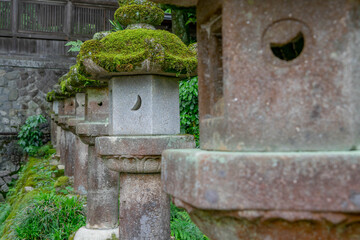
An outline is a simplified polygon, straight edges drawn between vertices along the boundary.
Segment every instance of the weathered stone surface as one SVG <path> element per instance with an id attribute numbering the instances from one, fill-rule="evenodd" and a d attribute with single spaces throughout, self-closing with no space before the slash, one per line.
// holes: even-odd
<path id="1" fill-rule="evenodd" d="M 59 150 L 60 158 L 60 163 L 63 165 L 65 165 L 66 159 L 66 146 L 67 148 L 66 139 L 66 131 L 61 129 L 61 127 L 60 126 L 61 131 L 60 132 Z"/>
<path id="2" fill-rule="evenodd" d="M 1 76 L 0 77 L 0 87 L 3 87 L 5 84 L 5 77 Z"/>
<path id="3" fill-rule="evenodd" d="M 100 158 L 98 158 L 94 146 L 88 146 L 88 170 L 87 177 L 88 181 L 87 198 L 87 220 L 86 227 L 89 229 L 111 229 L 117 227 L 118 223 L 118 214 L 119 208 L 118 204 L 119 188 L 119 173 L 109 170 Z"/>
<path id="4" fill-rule="evenodd" d="M 266 153 L 221 152 L 194 150 L 167 150 L 163 152 L 162 178 L 165 191 L 191 205 L 202 209 L 225 210 L 260 210 L 298 211 L 337 212 L 355 213 L 360 211 L 360 203 L 358 195 L 360 196 L 360 177 L 359 173 L 360 165 L 360 155 L 359 151 L 342 152 Z"/>
<path id="5" fill-rule="evenodd" d="M 74 176 L 75 163 L 76 155 L 78 150 L 76 144 L 76 137 L 73 133 L 69 131 L 65 131 L 66 137 L 65 156 L 65 175 L 68 176 Z"/>
<path id="6" fill-rule="evenodd" d="M 198 9 L 205 9 L 198 12 L 199 36 L 199 71 L 200 113 L 202 148 L 212 150 L 239 151 L 285 151 L 348 150 L 358 146 L 360 136 L 358 131 L 360 122 L 359 91 L 359 67 L 360 52 L 357 47 L 360 43 L 360 35 L 358 25 L 358 13 L 354 13 L 359 7 L 359 3 L 352 1 L 331 0 L 326 3 L 320 0 L 310 1 L 300 7 L 297 1 L 272 0 L 268 1 L 223 1 L 222 16 L 216 12 L 208 1 L 203 0 L 198 2 Z M 273 53 L 272 47 L 281 46 L 297 39 L 298 33 L 305 43 L 298 57 L 288 61 L 282 60 Z M 219 43 L 217 47 L 209 44 L 214 41 Z"/>
<path id="7" fill-rule="evenodd" d="M 3 195 L 1 193 L 0 195 L 0 202 L 5 202 L 5 199 Z"/>
<path id="8" fill-rule="evenodd" d="M 57 130 L 57 126 L 52 117 L 50 128 L 51 128 L 51 143 L 55 148 L 57 143 L 56 142 L 57 135 L 56 130 Z"/>
<path id="9" fill-rule="evenodd" d="M 85 118 L 85 104 L 86 94 L 84 93 L 77 93 L 76 96 L 75 100 L 76 108 L 76 118 Z"/>
<path id="10" fill-rule="evenodd" d="M 75 97 L 69 97 L 71 98 L 66 98 L 64 101 L 64 113 L 62 114 L 66 115 L 69 115 L 74 116 L 76 113 L 76 108 Z"/>
<path id="11" fill-rule="evenodd" d="M 78 136 L 77 138 L 76 136 L 76 143 L 75 141 L 76 149 L 76 158 L 74 168 L 74 190 L 79 194 L 83 195 L 87 194 L 87 181 L 88 161 L 88 145 L 83 143 Z"/>
<path id="12" fill-rule="evenodd" d="M 2 177 L 6 176 L 10 174 L 10 171 L 0 171 L 0 177 Z"/>
<path id="13" fill-rule="evenodd" d="M 120 239 L 151 239 L 166 240 L 170 239 L 170 217 L 169 198 L 166 193 L 162 191 L 161 184 L 160 174 L 120 174 L 120 221 L 119 232 Z"/>
<path id="14" fill-rule="evenodd" d="M 211 239 L 241 239 L 262 240 L 267 239 L 286 240 L 290 239 L 303 240 L 303 239 L 312 240 L 324 239 L 333 240 L 356 239 L 360 234 L 360 222 L 354 215 L 334 214 L 348 224 L 339 223 L 337 224 L 330 223 L 322 213 L 298 212 L 287 213 L 281 212 L 243 211 L 245 212 L 202 210 L 194 209 L 189 211 L 192 219 L 207 236 Z M 289 220 L 284 220 L 283 215 L 293 215 Z"/>
<path id="15" fill-rule="evenodd" d="M 13 179 L 9 176 L 5 176 L 4 178 L 3 176 L 3 180 L 7 183 L 5 184 L 9 184 L 12 180 Z"/>
<path id="16" fill-rule="evenodd" d="M 15 180 L 17 180 L 19 178 L 18 174 L 13 174 L 15 175 L 11 175 L 11 178 Z"/>
<path id="17" fill-rule="evenodd" d="M 85 144 L 94 145 L 95 143 L 95 138 L 98 136 L 104 136 L 108 135 L 108 123 L 104 122 L 82 122 L 76 125 L 76 133 L 81 139 Z"/>
<path id="18" fill-rule="evenodd" d="M 5 184 L 0 187 L 0 192 L 5 192 L 6 194 L 9 190 L 8 186 Z"/>
<path id="19" fill-rule="evenodd" d="M 15 101 L 17 100 L 19 95 L 18 96 L 18 92 L 17 89 L 10 89 L 9 95 L 8 96 L 8 100 L 11 101 Z"/>
<path id="20" fill-rule="evenodd" d="M 107 88 L 92 88 L 88 87 L 90 88 L 86 88 L 86 95 L 87 97 L 85 107 L 85 117 L 86 121 L 94 122 L 105 121 L 109 118 L 109 89 Z"/>
<path id="21" fill-rule="evenodd" d="M 116 135 L 120 134 L 125 135 L 160 134 L 176 134 L 180 133 L 179 98 L 178 78 L 174 78 L 154 75 L 139 75 L 137 76 L 128 76 L 112 78 L 109 85 L 111 93 L 110 102 L 111 110 L 110 121 L 110 135 Z"/>
<path id="22" fill-rule="evenodd" d="M 74 240 L 99 240 L 112 239 L 112 235 L 115 235 L 116 238 L 119 238 L 119 232 L 118 228 L 110 229 L 88 229 L 85 227 L 81 227 L 76 233 Z"/>
<path id="23" fill-rule="evenodd" d="M 96 138 L 96 150 L 99 155 L 104 156 L 135 155 L 141 156 L 154 155 L 161 155 L 162 151 L 166 149 L 185 148 L 195 148 L 194 139 L 192 135 L 162 135 L 160 136 L 118 136 L 100 137 Z"/>
<path id="24" fill-rule="evenodd" d="M 7 73 L 3 76 L 7 79 L 10 80 L 14 80 L 20 77 L 20 72 L 18 71 L 12 71 Z"/>
<path id="25" fill-rule="evenodd" d="M 0 179 L 0 186 L 4 185 L 5 183 L 5 182 L 1 177 Z"/>

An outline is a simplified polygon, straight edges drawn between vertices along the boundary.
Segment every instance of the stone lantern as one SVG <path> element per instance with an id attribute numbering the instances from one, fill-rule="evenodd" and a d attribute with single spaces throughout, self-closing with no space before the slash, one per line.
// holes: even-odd
<path id="1" fill-rule="evenodd" d="M 62 128 L 60 141 L 61 143 L 61 149 L 60 162 L 64 164 L 65 168 L 65 175 L 71 177 L 75 176 L 74 175 L 75 152 L 75 142 L 76 136 L 69 130 L 67 123 L 67 119 L 75 117 L 76 112 L 75 101 L 75 96 L 64 98 L 63 103 L 63 114 L 59 113 L 58 118 L 58 125 Z"/>
<path id="2" fill-rule="evenodd" d="M 88 167 L 87 169 L 88 159 L 88 145 L 82 142 L 80 138 L 76 134 L 76 125 L 80 123 L 85 121 L 85 97 L 86 97 L 85 93 L 80 92 L 75 94 L 75 115 L 67 119 L 66 124 L 67 129 L 75 136 L 75 141 L 74 148 L 76 149 L 74 152 L 74 161 L 73 165 L 74 173 L 74 191 L 79 194 L 83 195 L 87 195 L 87 175 Z"/>
<path id="3" fill-rule="evenodd" d="M 120 7 L 115 14 L 115 18 L 123 25 L 128 27 L 124 30 L 109 34 L 100 40 L 84 43 L 83 48 L 84 52 L 79 58 L 81 62 L 92 79 L 103 79 L 109 82 L 109 136 L 102 136 L 95 139 L 96 152 L 103 160 L 108 169 L 116 171 L 120 179 L 119 237 L 123 240 L 138 239 L 170 239 L 170 212 L 169 197 L 162 191 L 160 178 L 161 166 L 161 154 L 163 150 L 170 148 L 195 148 L 193 136 L 180 135 L 179 100 L 179 78 L 188 76 L 194 72 L 197 64 L 196 55 L 176 36 L 168 32 L 154 29 L 153 25 L 160 24 L 164 16 L 164 12 L 153 3 L 146 1 L 120 1 Z"/>
<path id="4" fill-rule="evenodd" d="M 85 90 L 86 94 L 85 103 L 85 121 L 76 124 L 76 133 L 84 144 L 88 144 L 87 161 L 87 219 L 86 226 L 78 230 L 74 239 L 79 240 L 104 239 L 111 238 L 112 234 L 118 235 L 118 205 L 119 183 L 119 177 L 117 172 L 109 170 L 95 152 L 95 137 L 104 136 L 108 135 L 109 97 L 109 92 L 108 87 L 102 87 L 87 87 Z"/>
<path id="5" fill-rule="evenodd" d="M 277 0 L 263 1 L 258 0 L 246 1 L 229 0 L 217 1 L 192 1 L 156 0 L 163 3 L 180 5 L 185 4 L 197 6 L 197 14 L 199 53 L 199 98 L 201 150 L 167 150 L 163 152 L 162 178 L 165 191 L 173 196 L 177 205 L 186 208 L 192 218 L 204 233 L 212 239 L 353 239 L 360 238 L 360 154 L 358 150 L 360 137 L 360 54 L 359 1 L 319 0 L 302 2 Z"/>
<path id="6" fill-rule="evenodd" d="M 75 134 L 75 141 L 69 146 L 67 137 L 65 142 L 60 141 L 61 149 L 72 148 L 76 149 L 74 156 L 75 160 L 71 165 L 74 170 L 74 190 L 79 194 L 87 195 L 87 209 L 86 214 L 87 218 L 86 225 L 78 230 L 73 238 L 78 240 L 107 239 L 118 235 L 118 205 L 117 201 L 119 192 L 119 178 L 118 173 L 109 170 L 104 164 L 101 159 L 97 157 L 94 146 L 96 137 L 108 135 L 109 97 L 107 83 L 91 80 L 82 75 L 81 66 L 78 63 L 70 68 L 69 72 L 61 78 L 61 89 L 56 86 L 54 91 L 48 93 L 47 97 L 48 101 L 59 99 L 62 95 L 75 97 L 66 99 L 60 103 L 64 102 L 62 110 L 58 122 L 66 131 Z M 67 105 L 73 106 L 74 110 L 69 114 L 64 114 L 71 111 L 66 108 Z M 64 167 L 66 172 L 67 166 Z"/>

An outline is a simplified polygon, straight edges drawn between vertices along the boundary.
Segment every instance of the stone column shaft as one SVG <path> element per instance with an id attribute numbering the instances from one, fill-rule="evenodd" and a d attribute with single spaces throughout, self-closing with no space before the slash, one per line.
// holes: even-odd
<path id="1" fill-rule="evenodd" d="M 65 175 L 68 176 L 74 176 L 75 165 L 76 151 L 78 151 L 76 144 L 76 137 L 72 132 L 68 131 L 64 131 L 65 135 L 65 157 L 64 161 L 65 169 Z"/>
<path id="2" fill-rule="evenodd" d="M 83 195 L 87 194 L 87 182 L 88 160 L 88 145 L 82 142 L 78 136 L 76 136 L 75 144 L 76 146 L 75 155 L 74 176 L 74 190 L 79 194 Z"/>
<path id="3" fill-rule="evenodd" d="M 94 145 L 88 145 L 88 182 L 87 205 L 87 219 L 86 228 L 91 229 L 110 229 L 118 226 L 118 209 L 119 181 L 119 173 L 109 170 L 105 165 L 101 159 L 97 157 Z"/>
<path id="4" fill-rule="evenodd" d="M 160 174 L 136 174 L 120 173 L 120 211 L 119 215 L 120 219 L 119 234 L 121 240 L 149 239 L 164 240 L 168 240 L 170 235 L 170 208 L 168 207 L 170 204 L 168 195 L 162 191 Z"/>

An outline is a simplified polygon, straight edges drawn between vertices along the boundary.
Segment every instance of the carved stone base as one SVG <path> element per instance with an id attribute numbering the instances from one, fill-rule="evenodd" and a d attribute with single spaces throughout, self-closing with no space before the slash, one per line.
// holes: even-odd
<path id="1" fill-rule="evenodd" d="M 96 152 L 103 160 L 109 171 L 115 171 L 120 173 L 120 224 L 119 228 L 120 234 L 120 239 L 124 240 L 135 239 L 147 239 L 166 240 L 170 239 L 170 207 L 168 195 L 162 190 L 161 183 L 161 154 L 163 150 L 170 148 L 189 148 L 194 147 L 194 141 L 192 136 L 186 135 L 159 135 L 157 136 L 113 136 L 96 138 Z"/>

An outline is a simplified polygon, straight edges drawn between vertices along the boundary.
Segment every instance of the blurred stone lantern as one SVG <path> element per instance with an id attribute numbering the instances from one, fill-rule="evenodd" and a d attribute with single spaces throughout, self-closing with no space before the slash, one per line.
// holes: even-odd
<path id="1" fill-rule="evenodd" d="M 194 140 L 192 136 L 184 135 L 177 135 L 180 131 L 179 102 L 179 78 L 188 76 L 195 71 L 197 63 L 196 55 L 176 36 L 166 31 L 156 30 L 152 25 L 160 24 L 164 17 L 164 12 L 157 5 L 147 1 L 122 1 L 119 8 L 115 14 L 115 18 L 123 25 L 128 26 L 125 30 L 112 33 L 101 39 L 85 42 L 82 48 L 83 52 L 79 59 L 92 79 L 109 81 L 109 136 L 102 136 L 95 139 L 96 152 L 103 160 L 108 169 L 115 171 L 120 175 L 120 194 L 119 233 L 120 239 L 170 239 L 170 208 L 168 195 L 162 191 L 160 179 L 161 165 L 161 153 L 164 149 L 173 148 L 194 148 Z"/>
<path id="2" fill-rule="evenodd" d="M 62 148 L 67 148 L 71 147 L 76 149 L 74 156 L 75 160 L 71 166 L 74 170 L 74 190 L 79 194 L 87 195 L 86 226 L 79 229 L 73 239 L 81 240 L 100 239 L 107 239 L 112 237 L 112 235 L 118 236 L 118 205 L 119 177 L 117 173 L 110 170 L 105 166 L 101 159 L 97 157 L 94 146 L 96 137 L 101 136 L 108 135 L 109 97 L 107 83 L 100 81 L 87 79 L 81 72 L 79 64 L 70 67 L 70 71 L 60 79 L 62 88 L 56 87 L 54 91 L 48 93 L 47 98 L 48 101 L 56 101 L 54 105 L 65 106 L 58 110 L 64 112 L 59 118 L 58 123 L 68 132 L 75 135 L 75 140 L 70 147 L 68 143 L 59 142 Z M 63 104 L 56 103 L 57 99 L 63 99 L 62 95 L 75 97 L 65 99 Z M 71 114 L 65 114 L 70 112 L 68 105 L 73 106 L 71 109 Z M 66 172 L 67 166 L 64 167 Z"/>
<path id="3" fill-rule="evenodd" d="M 78 230 L 74 239 L 77 240 L 104 239 L 111 238 L 112 234 L 118 235 L 118 207 L 119 177 L 117 173 L 108 169 L 97 155 L 95 149 L 95 137 L 104 136 L 108 135 L 109 97 L 109 90 L 107 86 L 91 86 L 85 88 L 86 97 L 85 98 L 85 121 L 76 124 L 76 133 L 84 144 L 88 144 L 87 161 L 87 219 L 86 226 Z"/>
<path id="4" fill-rule="evenodd" d="M 229 0 L 219 1 L 192 1 L 159 0 L 155 2 L 179 5 L 197 5 L 199 56 L 199 97 L 201 150 L 168 150 L 163 153 L 162 178 L 165 191 L 173 196 L 177 205 L 185 207 L 197 225 L 212 239 L 355 239 L 360 237 L 360 155 L 358 151 L 360 136 L 360 48 L 359 1 L 319 0 L 302 2 L 277 0 L 263 1 L 258 0 L 246 1 Z"/>
<path id="5" fill-rule="evenodd" d="M 73 177 L 74 187 L 74 191 L 79 194 L 85 195 L 87 187 L 87 145 L 82 143 L 78 136 L 76 136 L 76 124 L 85 121 L 85 93 L 82 93 L 80 87 L 74 92 L 74 87 L 69 85 L 68 83 L 70 76 L 74 77 L 74 67 L 72 67 L 70 72 L 59 78 L 59 82 L 62 86 L 62 87 L 58 84 L 53 88 L 55 89 L 47 94 L 47 101 L 52 102 L 53 109 L 52 117 L 53 121 L 59 126 L 55 126 L 56 130 L 56 146 L 60 161 L 64 166 L 66 175 Z"/>

